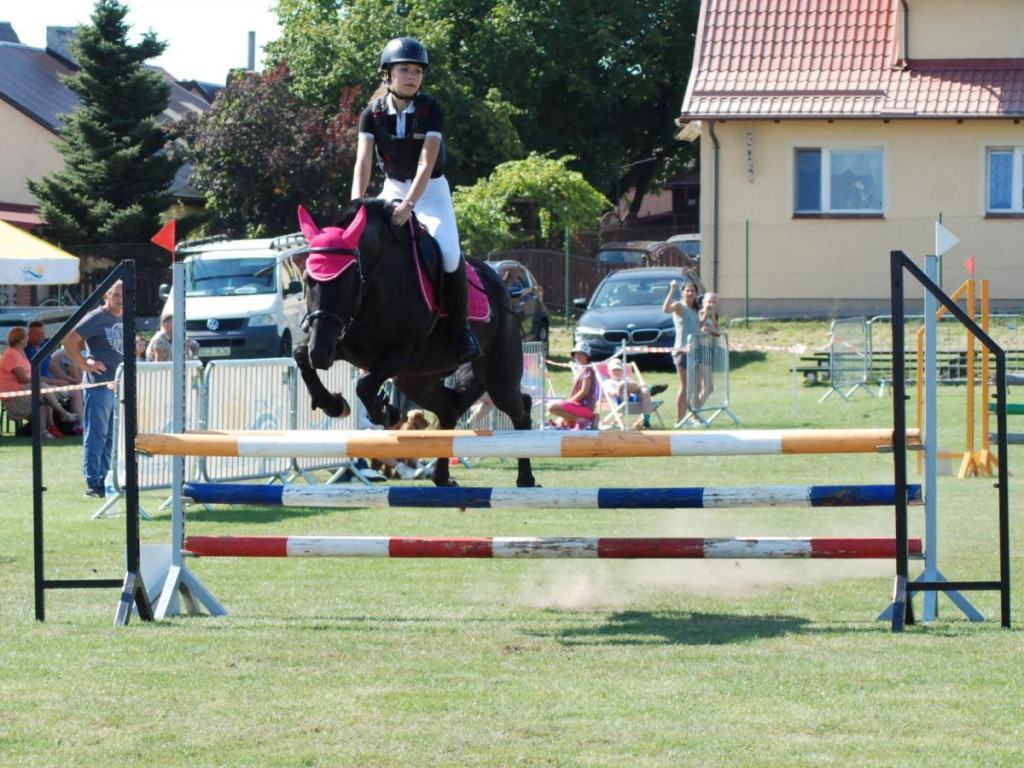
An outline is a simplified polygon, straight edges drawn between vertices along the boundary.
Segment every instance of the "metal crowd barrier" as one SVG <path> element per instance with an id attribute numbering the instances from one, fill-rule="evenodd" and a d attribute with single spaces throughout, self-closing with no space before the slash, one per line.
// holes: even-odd
<path id="1" fill-rule="evenodd" d="M 136 369 L 138 399 L 137 408 L 137 431 L 149 433 L 166 433 L 172 431 L 173 407 L 173 378 L 172 363 L 149 363 L 137 362 Z M 125 494 L 126 471 L 125 462 L 124 409 L 123 398 L 117 398 L 118 404 L 114 414 L 114 441 L 112 453 L 110 482 L 106 483 L 107 498 L 99 510 L 93 515 L 93 519 L 105 516 Z M 139 490 L 151 490 L 171 487 L 172 464 L 173 456 L 138 456 L 137 469 Z M 198 429 L 202 383 L 202 366 L 198 361 L 185 363 L 190 384 L 187 396 L 189 401 L 186 408 L 186 429 Z M 186 477 L 198 477 L 199 465 L 197 457 L 187 457 L 185 465 Z M 124 391 L 122 387 L 124 368 L 123 364 L 118 367 L 115 377 L 118 392 Z M 140 514 L 149 520 L 149 515 L 140 508 Z"/>
<path id="2" fill-rule="evenodd" d="M 830 388 L 818 401 L 823 402 L 835 392 L 846 401 L 858 388 L 863 388 L 870 395 L 875 396 L 869 384 L 872 374 L 871 330 L 865 317 L 836 319 L 831 323 L 829 355 L 830 369 Z"/>
<path id="3" fill-rule="evenodd" d="M 725 332 L 717 336 L 705 333 L 689 334 L 687 342 L 689 350 L 687 357 L 687 406 L 690 411 L 704 426 L 709 426 L 723 412 L 737 424 L 741 423 L 729 408 L 730 387 L 729 382 L 730 367 L 729 362 L 728 336 Z"/>
<path id="4" fill-rule="evenodd" d="M 204 379 L 204 396 L 201 412 L 200 428 L 210 430 L 238 430 L 281 431 L 295 427 L 294 411 L 297 365 L 288 357 L 258 360 L 218 360 L 207 363 Z M 208 482 L 266 478 L 284 481 L 292 470 L 292 459 L 273 457 L 200 457 L 200 472 Z"/>

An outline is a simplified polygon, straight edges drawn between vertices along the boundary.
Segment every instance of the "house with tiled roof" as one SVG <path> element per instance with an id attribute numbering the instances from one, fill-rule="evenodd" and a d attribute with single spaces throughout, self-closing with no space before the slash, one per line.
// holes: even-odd
<path id="1" fill-rule="evenodd" d="M 22 45 L 8 23 L 1 23 L 0 28 L 0 170 L 0 219 L 29 230 L 38 225 L 37 202 L 28 189 L 27 179 L 38 179 L 63 167 L 65 161 L 55 147 L 63 122 L 60 115 L 72 113 L 78 107 L 78 97 L 63 83 L 61 77 L 75 72 L 75 65 L 68 46 L 74 28 L 52 27 L 47 28 L 47 47 L 43 49 Z M 161 119 L 170 123 L 190 112 L 205 112 L 210 103 L 193 89 L 184 88 L 166 71 L 155 68 L 171 85 L 171 100 Z M 172 184 L 172 191 L 180 203 L 186 206 L 203 206 L 204 199 L 188 182 L 190 168 L 182 168 Z"/>
<path id="2" fill-rule="evenodd" d="M 703 0 L 691 75 L 679 119 L 681 138 L 701 139 L 702 282 L 719 293 L 725 314 L 846 316 L 889 313 L 888 254 L 898 248 L 918 259 L 934 251 L 934 223 L 940 220 L 961 242 L 943 256 L 943 285 L 952 290 L 969 276 L 963 265 L 973 254 L 978 276 L 990 280 L 993 309 L 1024 309 L 1024 17 L 1024 3 L 1016 0 Z"/>

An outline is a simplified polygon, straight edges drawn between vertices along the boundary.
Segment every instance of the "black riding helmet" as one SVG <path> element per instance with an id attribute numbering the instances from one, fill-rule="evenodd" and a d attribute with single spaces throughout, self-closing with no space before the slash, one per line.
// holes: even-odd
<path id="1" fill-rule="evenodd" d="M 413 63 L 421 65 L 425 70 L 430 68 L 426 48 L 416 39 L 406 37 L 394 38 L 386 44 L 380 58 L 380 69 L 390 71 L 391 66 L 402 63 Z"/>

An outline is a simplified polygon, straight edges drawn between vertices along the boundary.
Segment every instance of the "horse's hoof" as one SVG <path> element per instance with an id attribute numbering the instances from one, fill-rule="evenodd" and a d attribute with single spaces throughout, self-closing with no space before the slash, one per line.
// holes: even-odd
<path id="1" fill-rule="evenodd" d="M 351 413 L 351 409 L 347 401 L 339 397 L 335 397 L 325 403 L 314 403 L 313 408 L 319 407 L 328 416 L 334 418 L 343 418 L 348 417 Z"/>

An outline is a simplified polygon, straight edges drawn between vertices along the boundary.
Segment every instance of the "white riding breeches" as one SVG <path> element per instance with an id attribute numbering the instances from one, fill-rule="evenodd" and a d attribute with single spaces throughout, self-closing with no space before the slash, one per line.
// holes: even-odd
<path id="1" fill-rule="evenodd" d="M 416 202 L 414 210 L 416 217 L 437 241 L 442 254 L 444 271 L 449 274 L 458 268 L 461 252 L 459 237 L 450 189 L 445 177 L 430 179 L 422 197 Z M 378 197 L 382 199 L 401 201 L 411 188 L 412 181 L 398 181 L 387 178 Z"/>

